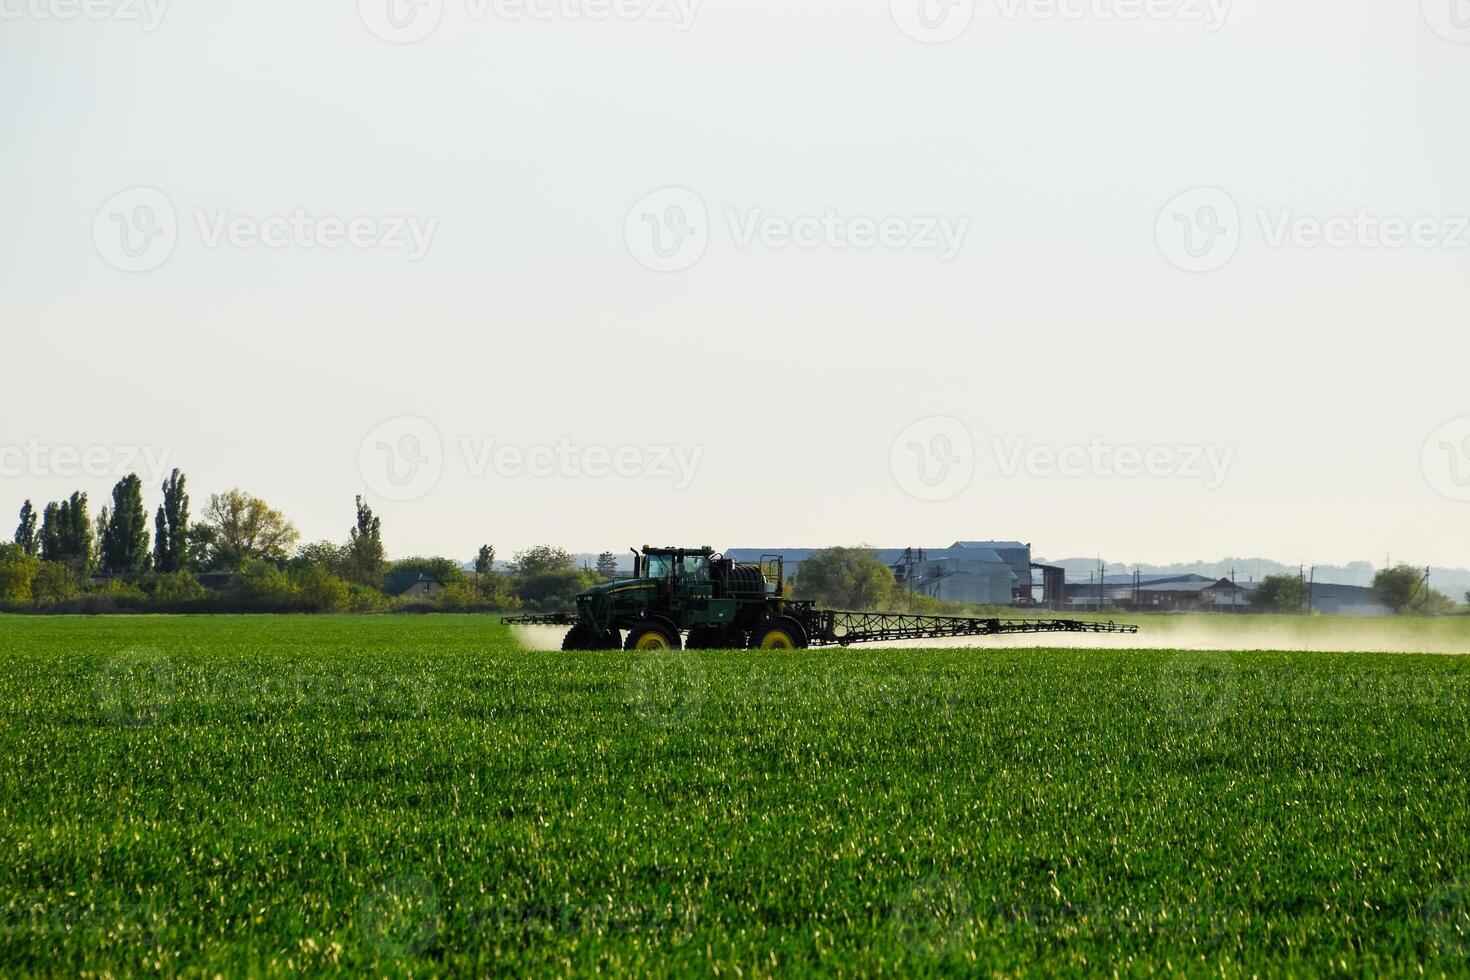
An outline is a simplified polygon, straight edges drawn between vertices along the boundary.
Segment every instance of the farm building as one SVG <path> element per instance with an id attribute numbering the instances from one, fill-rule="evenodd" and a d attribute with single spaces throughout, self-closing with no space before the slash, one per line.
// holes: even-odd
<path id="1" fill-rule="evenodd" d="M 1100 587 L 1097 581 L 1066 583 L 1067 605 L 1072 608 L 1120 607 L 1159 611 L 1191 611 L 1229 607 L 1234 603 L 1243 609 L 1248 602 L 1243 590 L 1232 586 L 1228 579 L 1220 580 L 1195 574 L 1136 577 L 1132 573 L 1106 576 Z"/>
<path id="2" fill-rule="evenodd" d="M 1363 586 L 1343 585 L 1327 583 L 1312 583 L 1311 588 L 1311 606 L 1313 611 L 1328 615 L 1361 616 L 1372 617 L 1392 615 L 1392 611 L 1376 599 L 1371 588 Z M 1248 594 L 1258 587 L 1258 583 L 1251 583 L 1244 586 Z"/>

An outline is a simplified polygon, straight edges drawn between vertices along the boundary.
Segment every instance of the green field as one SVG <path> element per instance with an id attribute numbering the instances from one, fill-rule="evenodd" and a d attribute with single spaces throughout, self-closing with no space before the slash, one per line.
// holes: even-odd
<path id="1" fill-rule="evenodd" d="M 283 974 L 290 972 L 510 975 L 603 971 L 622 974 L 991 973 L 1466 974 L 1470 968 L 1470 662 L 1448 656 L 1011 650 L 684 654 L 664 657 L 526 652 L 485 617 L 0 619 L 0 975 Z"/>

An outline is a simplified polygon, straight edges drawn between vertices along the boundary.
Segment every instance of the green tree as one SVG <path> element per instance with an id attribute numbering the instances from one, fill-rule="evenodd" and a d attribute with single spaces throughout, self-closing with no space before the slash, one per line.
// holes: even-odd
<path id="1" fill-rule="evenodd" d="M 348 560 L 348 551 L 346 547 L 330 541 L 323 540 L 300 546 L 290 562 L 292 567 L 302 567 L 312 565 L 320 566 L 338 577 L 345 577 Z"/>
<path id="2" fill-rule="evenodd" d="M 189 499 L 186 489 L 186 478 L 178 469 L 174 469 L 169 477 L 162 485 L 164 499 L 155 516 L 154 567 L 158 573 L 171 573 L 185 570 L 191 567 L 189 524 Z"/>
<path id="3" fill-rule="evenodd" d="M 77 492 L 59 503 L 48 503 L 43 513 L 41 530 L 39 535 L 41 556 L 44 560 L 68 565 L 81 578 L 90 574 L 95 560 L 93 528 L 89 517 L 87 493 Z"/>
<path id="4" fill-rule="evenodd" d="M 186 569 L 172 572 L 161 573 L 153 580 L 153 597 L 160 602 L 171 603 L 201 600 L 209 596 L 209 591 L 201 585 L 197 577 Z"/>
<path id="5" fill-rule="evenodd" d="M 548 546 L 536 546 L 514 554 L 511 565 L 513 573 L 519 577 L 545 572 L 566 570 L 574 568 L 574 558 L 564 549 Z"/>
<path id="6" fill-rule="evenodd" d="M 1411 612 L 1424 587 L 1422 570 L 1405 564 L 1401 564 L 1393 568 L 1386 568 L 1376 573 L 1372 589 L 1374 597 L 1396 614 L 1405 614 Z"/>
<path id="7" fill-rule="evenodd" d="M 319 564 L 309 564 L 291 569 L 289 576 L 290 583 L 308 606 L 317 612 L 330 613 L 342 612 L 348 607 L 349 587 L 347 582 L 331 573 Z"/>
<path id="8" fill-rule="evenodd" d="M 212 495 L 203 515 L 205 526 L 209 528 L 209 567 L 232 570 L 241 568 L 251 561 L 283 562 L 289 557 L 299 538 L 298 530 L 282 513 L 272 508 L 261 499 L 235 489 L 223 494 Z"/>
<path id="9" fill-rule="evenodd" d="M 361 496 L 356 496 L 357 524 L 351 529 L 346 556 L 347 579 L 357 584 L 378 586 L 382 584 L 386 561 L 381 535 L 381 521 L 372 511 Z"/>
<path id="10" fill-rule="evenodd" d="M 32 584 L 41 563 L 20 544 L 0 545 L 0 604 L 13 605 L 26 605 L 33 601 Z"/>
<path id="11" fill-rule="evenodd" d="M 575 605 L 576 595 L 597 583 L 595 574 L 568 567 L 518 574 L 514 586 L 516 597 L 532 607 L 550 611 L 568 609 Z"/>
<path id="12" fill-rule="evenodd" d="M 1376 599 L 1398 615 L 1437 615 L 1447 613 L 1455 607 L 1450 597 L 1429 587 L 1426 571 L 1409 565 L 1401 564 L 1393 568 L 1381 570 L 1375 577 L 1372 589 Z"/>
<path id="13" fill-rule="evenodd" d="M 596 567 L 597 574 L 607 581 L 617 578 L 618 568 L 617 557 L 611 552 L 604 552 L 598 556 Z"/>
<path id="14" fill-rule="evenodd" d="M 236 597 L 250 606 L 272 609 L 288 609 L 297 607 L 301 599 L 300 592 L 285 572 L 270 562 L 252 559 L 246 561 L 232 584 L 232 589 Z"/>
<path id="15" fill-rule="evenodd" d="M 37 516 L 31 501 L 27 499 L 24 503 L 19 514 L 19 523 L 14 536 L 14 543 L 21 548 L 25 555 L 34 557 L 38 554 L 40 545 L 37 529 Z"/>
<path id="16" fill-rule="evenodd" d="M 150 563 L 149 536 L 146 511 L 143 503 L 141 479 L 135 474 L 129 474 L 117 483 L 112 492 L 113 503 L 101 540 L 102 570 L 108 574 L 135 575 L 146 571 Z"/>
<path id="17" fill-rule="evenodd" d="M 70 499 L 70 545 L 76 570 L 83 578 L 90 576 L 96 565 L 96 539 L 88 515 L 88 501 L 86 493 L 73 493 Z"/>
<path id="18" fill-rule="evenodd" d="M 895 582 L 892 570 L 880 561 L 873 550 L 861 547 L 851 548 L 838 547 L 817 551 L 802 563 L 796 587 L 800 598 L 810 599 L 837 609 L 860 611 L 870 611 L 890 599 Z"/>
<path id="19" fill-rule="evenodd" d="M 57 604 L 77 597 L 81 593 L 77 573 L 70 565 L 58 562 L 42 560 L 37 568 L 32 583 L 32 592 L 35 603 L 43 606 Z"/>
<path id="20" fill-rule="evenodd" d="M 494 547 L 488 544 L 483 544 L 478 550 L 474 565 L 475 577 L 475 591 L 478 596 L 486 593 L 486 586 L 494 572 L 495 551 Z"/>
<path id="21" fill-rule="evenodd" d="M 1300 576 L 1284 575 L 1267 576 L 1250 597 L 1250 607 L 1260 612 L 1295 613 L 1305 612 L 1308 604 L 1308 596 L 1307 587 Z"/>
<path id="22" fill-rule="evenodd" d="M 44 509 L 41 526 L 37 536 L 40 555 L 47 560 L 59 560 L 63 547 L 63 536 L 60 506 L 57 502 L 48 502 Z"/>

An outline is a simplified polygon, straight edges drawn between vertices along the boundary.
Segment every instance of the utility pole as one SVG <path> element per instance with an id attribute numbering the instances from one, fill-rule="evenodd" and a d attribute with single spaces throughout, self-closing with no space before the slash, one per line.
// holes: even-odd
<path id="1" fill-rule="evenodd" d="M 1308 616 L 1312 615 L 1314 608 L 1315 566 L 1313 566 L 1311 571 L 1311 578 L 1308 585 Z"/>

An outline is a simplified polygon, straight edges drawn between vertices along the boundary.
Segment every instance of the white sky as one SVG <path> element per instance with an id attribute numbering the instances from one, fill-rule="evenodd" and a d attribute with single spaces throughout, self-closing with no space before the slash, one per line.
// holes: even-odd
<path id="1" fill-rule="evenodd" d="M 445 0 L 436 31 L 415 44 L 389 44 L 367 29 L 393 0 L 168 5 L 150 32 L 142 0 L 88 0 L 99 17 L 57 18 L 82 0 L 0 0 L 1 330 L 0 515 L 83 488 L 100 504 L 116 477 L 69 471 L 65 448 L 101 450 L 116 468 L 132 446 L 148 446 L 188 473 L 195 501 L 238 484 L 288 512 L 308 539 L 345 537 L 359 491 L 382 513 L 389 552 L 469 555 L 485 540 L 505 554 L 540 541 L 585 551 L 669 542 L 731 546 L 944 545 L 961 538 L 1022 538 L 1043 554 L 1157 562 L 1258 554 L 1289 561 L 1398 560 L 1470 566 L 1470 422 L 1441 425 L 1470 415 L 1470 228 L 1470 125 L 1470 4 L 1463 0 L 1235 0 L 1217 31 L 1188 16 L 1210 11 L 1206 0 L 1149 0 L 1162 16 L 1125 19 L 1105 0 L 1063 0 L 1079 18 L 1047 18 L 1045 0 L 979 0 L 969 29 L 947 44 L 916 42 L 906 1 L 703 0 L 686 31 L 658 18 L 578 20 L 539 0 L 548 20 Z M 968 222 L 952 259 L 918 248 L 779 248 L 739 239 L 752 212 L 784 221 L 831 211 L 846 219 Z M 437 221 L 421 259 L 394 249 L 209 243 L 220 218 L 257 224 L 298 211 L 314 218 Z M 1182 272 L 1166 204 L 1197 187 L 1221 188 L 1238 209 L 1235 257 L 1211 272 Z M 663 187 L 686 188 L 707 211 L 705 252 L 681 272 L 651 272 L 640 200 Z M 161 190 L 176 211 L 176 246 L 155 269 L 120 272 L 112 198 L 135 187 Z M 591 478 L 558 461 L 548 477 L 466 459 L 460 440 L 518 447 L 635 447 L 640 474 Z M 1270 242 L 1283 216 L 1319 222 L 1364 211 L 1378 219 L 1427 219 L 1424 247 L 1379 248 L 1354 229 L 1345 248 Z M 1075 477 L 1005 461 L 1021 450 L 1161 448 L 1161 475 L 1124 476 L 1090 458 Z M 428 419 L 443 449 L 419 441 L 422 483 L 399 494 L 372 460 L 417 425 L 385 420 Z M 664 445 L 699 461 L 689 486 L 657 465 Z M 1219 481 L 1190 468 L 1197 447 L 1230 460 Z M 152 508 L 163 475 L 141 464 Z"/>

